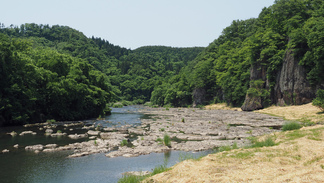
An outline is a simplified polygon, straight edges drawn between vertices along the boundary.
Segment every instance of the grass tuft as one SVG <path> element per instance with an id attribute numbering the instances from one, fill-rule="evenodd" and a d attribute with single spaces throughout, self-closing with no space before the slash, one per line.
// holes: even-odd
<path id="1" fill-rule="evenodd" d="M 171 147 L 171 140 L 169 135 L 165 134 L 163 139 L 164 145 L 165 145 L 169 147 Z"/>
<path id="2" fill-rule="evenodd" d="M 287 131 L 299 129 L 303 126 L 299 123 L 297 122 L 287 122 L 289 123 L 285 123 L 282 128 L 282 131 Z"/>
<path id="3" fill-rule="evenodd" d="M 267 147 L 274 146 L 277 144 L 271 139 L 273 138 L 269 137 L 264 140 L 262 141 L 255 140 L 257 139 L 252 139 L 252 146 L 251 146 L 252 148 L 259 147 Z"/>

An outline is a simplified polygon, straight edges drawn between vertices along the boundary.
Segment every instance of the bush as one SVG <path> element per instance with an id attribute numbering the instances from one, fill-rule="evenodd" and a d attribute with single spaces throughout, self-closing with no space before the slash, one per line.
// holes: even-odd
<path id="1" fill-rule="evenodd" d="M 312 104 L 317 107 L 319 107 L 323 112 L 324 110 L 324 90 L 320 89 L 319 89 L 316 94 L 316 98 L 314 99 Z"/>
<path id="2" fill-rule="evenodd" d="M 297 122 L 288 122 L 290 123 L 285 123 L 282 128 L 282 131 L 286 131 L 299 129 L 303 126 Z"/>

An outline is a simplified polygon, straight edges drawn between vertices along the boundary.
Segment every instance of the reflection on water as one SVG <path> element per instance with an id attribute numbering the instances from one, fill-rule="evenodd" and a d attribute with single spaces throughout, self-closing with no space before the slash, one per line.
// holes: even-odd
<path id="1" fill-rule="evenodd" d="M 77 141 L 65 137 L 59 138 L 45 137 L 44 132 L 36 128 L 27 128 L 37 132 L 36 136 L 29 135 L 22 137 L 19 136 L 13 137 L 5 133 L 13 131 L 20 132 L 27 129 L 20 127 L 11 127 L 9 128 L 0 128 L 0 152 L 4 149 L 9 149 L 11 153 L 0 153 L 0 183 L 13 183 L 18 182 L 29 183 L 75 183 L 90 182 L 94 183 L 99 182 L 117 182 L 122 176 L 122 172 L 133 171 L 149 171 L 160 165 L 166 163 L 168 167 L 174 165 L 185 152 L 178 152 L 174 151 L 165 153 L 154 153 L 137 157 L 129 158 L 120 157 L 112 158 L 105 157 L 105 154 L 97 154 L 84 157 L 70 159 L 66 158 L 72 151 L 67 151 L 51 153 L 42 153 L 36 154 L 32 152 L 25 151 L 24 147 L 28 145 L 57 143 L 55 144 L 63 145 Z M 139 113 L 137 107 L 126 107 L 118 109 L 113 109 L 112 115 L 103 120 L 94 122 L 103 124 L 103 126 L 116 125 L 123 123 L 134 125 L 140 125 L 140 118 L 147 117 Z M 13 148 L 13 144 L 19 144 L 19 149 Z M 195 153 L 189 156 L 201 156 L 201 153 Z M 70 133 L 75 133 L 75 130 L 80 130 L 77 132 L 85 132 L 80 129 L 75 129 Z"/>

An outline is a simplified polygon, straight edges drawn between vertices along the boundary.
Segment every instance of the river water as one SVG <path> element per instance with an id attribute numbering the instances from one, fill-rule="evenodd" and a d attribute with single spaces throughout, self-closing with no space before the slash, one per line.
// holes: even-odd
<path id="1" fill-rule="evenodd" d="M 0 153 L 0 182 L 3 183 L 64 183 L 112 183 L 116 182 L 122 177 L 122 173 L 130 171 L 150 171 L 156 167 L 165 164 L 169 167 L 174 165 L 184 156 L 198 157 L 206 152 L 193 153 L 174 151 L 167 153 L 154 153 L 137 157 L 127 158 L 121 157 L 111 158 L 107 158 L 104 153 L 91 155 L 90 156 L 75 158 L 66 158 L 72 151 L 67 151 L 48 153 L 37 153 L 25 151 L 25 146 L 29 145 L 42 144 L 44 145 L 54 143 L 60 146 L 83 140 L 73 140 L 66 137 L 46 137 L 43 130 L 37 128 L 11 127 L 0 128 L 0 152 L 4 149 L 10 149 L 9 153 Z M 139 107 L 133 106 L 128 106 L 121 108 L 114 108 L 111 115 L 100 121 L 96 120 L 87 120 L 86 123 L 91 124 L 100 124 L 104 127 L 126 125 L 124 124 L 137 125 L 141 125 L 141 119 L 150 117 L 138 112 Z M 6 133 L 13 131 L 20 132 L 33 129 L 38 135 L 29 135 L 12 137 Z M 57 129 L 68 133 L 86 133 L 81 128 L 70 131 L 62 126 L 58 126 Z M 14 148 L 14 144 L 19 144 L 19 148 Z"/>

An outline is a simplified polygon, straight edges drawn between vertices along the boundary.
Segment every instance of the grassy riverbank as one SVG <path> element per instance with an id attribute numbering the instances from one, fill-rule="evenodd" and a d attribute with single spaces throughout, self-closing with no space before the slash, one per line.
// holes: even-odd
<path id="1" fill-rule="evenodd" d="M 323 182 L 324 166 L 324 114 L 317 108 L 309 104 L 299 106 L 295 106 L 279 107 L 275 106 L 265 109 L 256 112 L 282 117 L 288 120 L 301 122 L 307 125 L 312 125 L 317 124 L 319 125 L 304 127 L 298 130 L 282 132 L 278 132 L 256 138 L 258 142 L 265 143 L 267 140 L 271 142 L 269 147 L 249 147 L 238 149 L 224 148 L 224 152 L 209 155 L 198 160 L 187 160 L 180 163 L 162 173 L 146 178 L 143 182 L 227 182 L 285 182 L 289 181 L 296 182 Z M 235 108 L 230 108 L 223 104 L 206 106 L 206 109 L 223 109 L 240 110 Z"/>
<path id="2" fill-rule="evenodd" d="M 279 132 L 266 136 L 260 137 L 260 139 L 269 137 L 274 140 L 275 145 L 270 147 L 263 147 L 236 149 L 215 154 L 211 154 L 198 161 L 192 160 L 187 160 L 176 165 L 170 170 L 146 179 L 149 182 L 324 182 L 324 125 L 316 125 L 318 126 L 306 127 L 298 130 L 283 132 Z"/>

